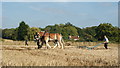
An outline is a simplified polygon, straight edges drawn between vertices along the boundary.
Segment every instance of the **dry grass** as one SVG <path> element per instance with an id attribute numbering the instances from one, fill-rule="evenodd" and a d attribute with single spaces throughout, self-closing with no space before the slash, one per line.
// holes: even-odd
<path id="1" fill-rule="evenodd" d="M 109 44 L 109 48 L 108 50 L 104 49 L 103 45 L 100 46 L 92 50 L 90 50 L 78 48 L 75 46 L 82 46 L 86 45 L 91 46 L 98 44 L 97 42 L 95 43 L 85 42 L 87 43 L 79 42 L 80 43 L 76 42 L 72 42 L 74 43 L 68 42 L 66 44 L 65 49 L 58 49 L 60 48 L 52 49 L 46 49 L 44 45 L 43 48 L 39 49 L 37 49 L 37 47 L 36 43 L 32 42 L 29 42 L 29 46 L 24 46 L 24 42 L 19 41 L 7 42 L 4 41 L 2 44 L 2 54 L 3 58 L 2 56 L 3 62 L 2 60 L 2 65 L 7 66 L 117 66 L 118 64 L 118 51 L 117 44 Z M 50 43 L 51 45 L 54 43 Z"/>

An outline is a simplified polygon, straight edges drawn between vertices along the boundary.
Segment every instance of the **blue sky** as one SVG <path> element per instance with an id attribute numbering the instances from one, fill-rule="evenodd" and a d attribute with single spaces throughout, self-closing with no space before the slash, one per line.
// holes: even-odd
<path id="1" fill-rule="evenodd" d="M 31 27 L 44 27 L 48 25 L 61 24 L 61 23 L 63 24 L 67 22 L 69 22 L 73 24 L 78 27 L 82 28 L 84 27 L 97 26 L 101 23 L 110 23 L 114 26 L 118 26 L 118 2 L 3 2 L 2 5 L 2 28 L 15 28 L 19 26 L 19 22 L 24 21 Z"/>

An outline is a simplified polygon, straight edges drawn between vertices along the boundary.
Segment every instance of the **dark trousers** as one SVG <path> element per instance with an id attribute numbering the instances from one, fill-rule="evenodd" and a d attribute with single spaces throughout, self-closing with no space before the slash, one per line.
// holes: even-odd
<path id="1" fill-rule="evenodd" d="M 107 50 L 108 48 L 108 43 L 104 43 L 104 46 Z"/>
<path id="2" fill-rule="evenodd" d="M 26 43 L 24 44 L 28 46 L 28 43 Z"/>

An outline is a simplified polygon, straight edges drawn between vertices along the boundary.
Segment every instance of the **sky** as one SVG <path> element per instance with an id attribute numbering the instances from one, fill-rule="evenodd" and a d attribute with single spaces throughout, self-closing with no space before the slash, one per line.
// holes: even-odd
<path id="1" fill-rule="evenodd" d="M 1 13 L 0 16 L 2 15 L 2 24 L 2 28 L 14 28 L 18 27 L 20 22 L 23 21 L 31 27 L 41 27 L 43 28 L 48 25 L 61 24 L 63 24 L 69 22 L 78 27 L 82 28 L 94 26 L 98 26 L 101 23 L 110 23 L 114 26 L 118 26 L 118 2 L 2 2 L 2 14 Z M 0 4 L 1 6 L 1 2 Z M 0 18 L 1 20 L 1 16 Z"/>
<path id="2" fill-rule="evenodd" d="M 118 2 L 120 0 L 2 0 L 0 1 L 7 2 Z"/>

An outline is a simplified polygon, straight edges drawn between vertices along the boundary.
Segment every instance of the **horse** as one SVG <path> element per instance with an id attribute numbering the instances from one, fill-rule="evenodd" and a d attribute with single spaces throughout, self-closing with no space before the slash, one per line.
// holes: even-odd
<path id="1" fill-rule="evenodd" d="M 38 49 L 42 47 L 45 42 L 46 45 L 48 50 L 48 46 L 50 49 L 51 47 L 48 42 L 52 42 L 51 41 L 55 43 L 54 47 L 53 48 L 53 49 L 56 48 L 57 45 L 60 49 L 60 45 L 61 45 L 63 50 L 64 46 L 63 44 L 64 42 L 61 34 L 57 33 L 49 33 L 45 31 L 46 32 L 40 32 L 36 33 L 35 38 L 36 42 L 37 40 Z"/>

